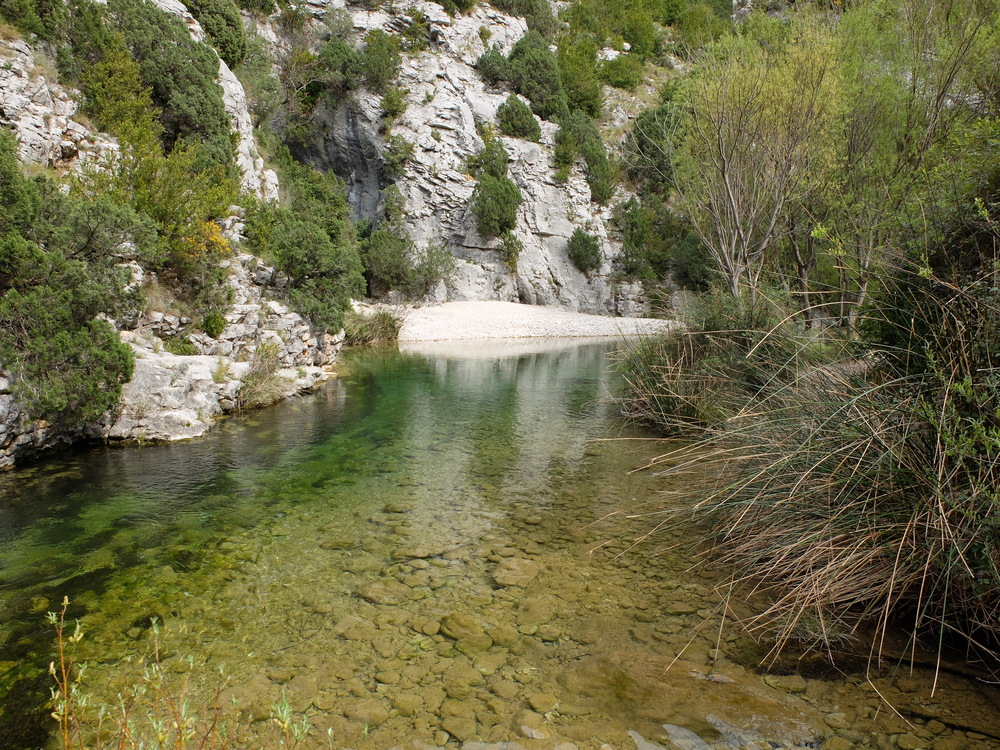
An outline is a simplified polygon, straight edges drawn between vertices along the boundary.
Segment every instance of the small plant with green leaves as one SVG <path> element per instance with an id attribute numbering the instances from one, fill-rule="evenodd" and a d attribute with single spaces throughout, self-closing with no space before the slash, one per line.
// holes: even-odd
<path id="1" fill-rule="evenodd" d="M 212 379 L 217 385 L 225 382 L 228 380 L 231 369 L 231 361 L 220 355 L 217 360 L 216 366 L 212 372 Z"/>
<path id="2" fill-rule="evenodd" d="M 394 343 L 397 339 L 403 323 L 401 314 L 397 311 L 385 308 L 381 308 L 369 313 L 350 311 L 345 317 L 345 344 L 349 346 L 373 346 Z"/>
<path id="3" fill-rule="evenodd" d="M 581 228 L 577 228 L 571 236 L 568 243 L 567 250 L 570 259 L 577 268 L 584 273 L 588 273 L 599 268 L 601 260 L 600 244 L 598 239 Z"/>
<path id="4" fill-rule="evenodd" d="M 512 94 L 497 110 L 498 125 L 501 133 L 510 136 L 538 142 L 541 136 L 541 127 L 531 110 L 521 99 Z"/>
<path id="5" fill-rule="evenodd" d="M 516 270 L 519 257 L 523 250 L 523 243 L 513 231 L 507 231 L 501 237 L 498 249 L 502 258 L 511 270 Z"/>

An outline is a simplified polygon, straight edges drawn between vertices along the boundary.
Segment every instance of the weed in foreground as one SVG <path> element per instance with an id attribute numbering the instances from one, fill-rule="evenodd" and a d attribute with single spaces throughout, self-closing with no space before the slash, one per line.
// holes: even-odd
<path id="1" fill-rule="evenodd" d="M 60 612 L 48 612 L 48 619 L 55 629 L 57 654 L 49 669 L 55 683 L 52 689 L 52 717 L 58 724 L 57 736 L 61 750 L 225 750 L 239 746 L 236 739 L 248 728 L 240 725 L 236 705 L 225 705 L 221 696 L 227 680 L 220 677 L 209 702 L 197 702 L 187 677 L 179 688 L 171 684 L 164 671 L 159 648 L 159 625 L 153 621 L 152 654 L 133 683 L 112 703 L 100 701 L 85 691 L 86 664 L 76 664 L 72 655 L 84 634 L 78 621 L 69 632 L 66 619 L 69 600 L 64 598 Z M 307 716 L 296 718 L 287 699 L 283 697 L 271 710 L 271 717 L 258 741 L 262 747 L 295 749 L 305 740 L 311 729 Z"/>

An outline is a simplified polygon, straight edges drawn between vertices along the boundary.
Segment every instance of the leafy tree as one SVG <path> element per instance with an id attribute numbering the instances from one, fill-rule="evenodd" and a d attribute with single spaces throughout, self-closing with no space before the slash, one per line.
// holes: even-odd
<path id="1" fill-rule="evenodd" d="M 547 39 L 554 39 L 560 26 L 553 14 L 551 6 L 547 0 L 497 0 L 493 4 L 505 13 L 526 18 L 529 30 L 538 34 Z"/>
<path id="2" fill-rule="evenodd" d="M 130 212 L 119 209 L 108 201 L 90 202 L 74 195 L 68 197 L 47 181 L 30 182 L 22 176 L 17 163 L 15 139 L 9 132 L 0 132 L 0 359 L 14 376 L 13 390 L 32 415 L 70 426 L 97 417 L 117 401 L 123 383 L 131 377 L 133 364 L 131 350 L 119 341 L 116 331 L 98 315 L 116 315 L 126 309 L 129 300 L 123 289 L 124 273 L 118 266 L 115 254 L 124 242 L 136 241 L 141 247 L 149 242 L 150 227 Z"/>
<path id="3" fill-rule="evenodd" d="M 541 135 L 541 128 L 530 108 L 514 95 L 510 95 L 504 103 L 500 105 L 497 111 L 498 122 L 501 133 L 514 137 L 523 138 L 530 141 L 539 142 Z"/>
<path id="4" fill-rule="evenodd" d="M 481 235 L 498 237 L 515 229 L 517 221 L 517 211 L 523 199 L 517 185 L 506 177 L 495 177 L 489 174 L 482 174 L 472 199 L 472 212 L 476 217 L 478 230 Z"/>
<path id="5" fill-rule="evenodd" d="M 235 0 L 189 0 L 185 3 L 211 40 L 212 44 L 229 67 L 233 68 L 243 60 L 247 52 L 247 36 Z"/>
<path id="6" fill-rule="evenodd" d="M 598 74 L 605 83 L 616 88 L 630 91 L 635 90 L 642 81 L 644 66 L 641 58 L 632 54 L 624 54 L 602 62 L 599 67 Z"/>
<path id="7" fill-rule="evenodd" d="M 581 111 L 575 111 L 563 120 L 556 137 L 555 160 L 558 167 L 562 170 L 568 170 L 578 156 L 583 156 L 586 166 L 586 178 L 591 191 L 591 199 L 598 203 L 606 203 L 614 192 L 614 180 L 611 167 L 601 135 L 593 121 Z"/>
<path id="8" fill-rule="evenodd" d="M 581 272 L 587 273 L 598 268 L 601 260 L 600 245 L 598 239 L 581 228 L 577 228 L 571 236 L 568 242 L 567 251 L 570 259 Z"/>
<path id="9" fill-rule="evenodd" d="M 474 169 L 477 173 L 489 175 L 498 178 L 507 176 L 510 156 L 499 138 L 494 137 L 488 140 L 483 148 L 475 156 L 472 160 Z"/>
<path id="10" fill-rule="evenodd" d="M 339 38 L 334 37 L 325 43 L 319 54 L 319 61 L 322 65 L 321 79 L 324 86 L 338 98 L 358 87 L 365 74 L 365 55 L 357 50 L 347 42 Z"/>
<path id="11" fill-rule="evenodd" d="M 143 82 L 149 87 L 153 102 L 160 111 L 163 144 L 168 152 L 182 141 L 198 145 L 198 163 L 206 166 L 213 164 L 229 165 L 232 161 L 233 147 L 230 136 L 230 123 L 223 106 L 220 87 L 215 80 L 218 73 L 218 61 L 215 54 L 206 46 L 192 40 L 186 27 L 179 19 L 160 10 L 148 0 L 109 0 L 108 7 L 133 57 L 138 63 Z"/>

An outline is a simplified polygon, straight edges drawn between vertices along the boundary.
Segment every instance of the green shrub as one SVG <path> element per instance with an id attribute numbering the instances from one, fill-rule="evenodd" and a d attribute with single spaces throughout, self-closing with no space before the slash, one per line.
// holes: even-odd
<path id="1" fill-rule="evenodd" d="M 418 8 L 414 7 L 408 11 L 409 21 L 401 33 L 406 51 L 410 53 L 415 53 L 427 49 L 431 40 L 430 22 L 426 14 Z"/>
<path id="2" fill-rule="evenodd" d="M 225 329 L 228 324 L 224 313 L 218 310 L 211 310 L 203 315 L 199 325 L 202 331 L 212 338 L 217 338 Z"/>
<path id="3" fill-rule="evenodd" d="M 153 103 L 161 110 L 160 121 L 163 127 L 162 139 L 168 152 L 181 141 L 198 145 L 198 163 L 230 165 L 233 155 L 233 146 L 230 135 L 231 126 L 222 102 L 222 91 L 216 80 L 218 65 L 216 55 L 205 45 L 192 40 L 185 24 L 177 18 L 160 10 L 148 0 L 109 0 L 108 8 L 121 32 L 134 59 L 138 61 L 142 79 L 150 89 Z"/>
<path id="4" fill-rule="evenodd" d="M 525 18 L 529 29 L 547 39 L 554 39 L 560 27 L 559 23 L 553 15 L 551 6 L 547 0 L 496 0 L 493 4 L 499 9 L 508 14 Z"/>
<path id="5" fill-rule="evenodd" d="M 499 250 L 501 256 L 504 261 L 512 270 L 516 270 L 519 257 L 523 249 L 523 244 L 516 234 L 512 231 L 508 231 L 501 236 Z"/>
<path id="6" fill-rule="evenodd" d="M 274 13 L 278 9 L 275 0 L 238 0 L 239 7 L 255 15 L 262 16 L 268 16 Z"/>
<path id="7" fill-rule="evenodd" d="M 469 165 L 475 175 L 487 174 L 497 178 L 505 177 L 508 172 L 509 154 L 498 137 L 487 140 L 483 149 L 469 159 Z"/>
<path id="8" fill-rule="evenodd" d="M 249 371 L 242 377 L 242 384 L 236 396 L 237 410 L 243 410 L 268 406 L 281 399 L 282 381 L 278 373 L 280 369 L 280 349 L 277 342 L 269 341 L 258 345 L 251 357 Z"/>
<path id="9" fill-rule="evenodd" d="M 321 76 L 322 85 L 337 98 L 357 88 L 360 84 L 365 74 L 365 55 L 357 50 L 347 42 L 339 38 L 334 37 L 325 43 L 319 53 L 319 60 L 322 66 L 323 72 Z"/>
<path id="10" fill-rule="evenodd" d="M 476 0 L 434 0 L 432 1 L 444 8 L 447 13 L 452 16 L 459 12 L 464 12 L 473 9 L 476 4 Z"/>
<path id="11" fill-rule="evenodd" d="M 516 43 L 508 59 L 509 77 L 516 91 L 530 100 L 534 112 L 544 119 L 555 121 L 565 117 L 569 111 L 567 98 L 560 79 L 558 64 L 547 43 L 537 32 L 530 31 Z"/>
<path id="12" fill-rule="evenodd" d="M 501 82 L 510 80 L 510 67 L 506 57 L 497 46 L 493 46 L 485 52 L 477 59 L 475 67 L 485 81 L 494 86 Z"/>
<path id="13" fill-rule="evenodd" d="M 593 201 L 602 204 L 607 202 L 613 194 L 615 179 L 601 135 L 591 119 L 580 111 L 575 111 L 564 119 L 556 136 L 555 159 L 557 167 L 564 170 L 569 168 L 578 155 L 583 157 L 586 167 L 586 177 Z"/>
<path id="14" fill-rule="evenodd" d="M 170 353 L 179 356 L 189 356 L 196 355 L 198 351 L 194 343 L 189 340 L 186 336 L 177 336 L 169 338 L 165 341 L 164 348 Z"/>
<path id="15" fill-rule="evenodd" d="M 397 38 L 379 29 L 375 29 L 368 32 L 365 37 L 364 62 L 365 81 L 369 88 L 377 92 L 384 92 L 389 83 L 397 76 L 401 62 L 399 42 Z"/>
<path id="16" fill-rule="evenodd" d="M 150 227 L 140 216 L 105 199 L 90 202 L 76 195 L 64 195 L 56 185 L 45 180 L 29 181 L 20 172 L 13 134 L 0 129 L 0 360 L 13 376 L 11 388 L 31 416 L 70 426 L 97 418 L 118 401 L 122 385 L 132 377 L 134 361 L 130 347 L 120 342 L 116 331 L 98 315 L 114 317 L 134 310 L 138 301 L 124 292 L 125 277 L 116 254 L 124 242 L 135 241 L 139 253 L 151 243 Z"/>
<path id="17" fill-rule="evenodd" d="M 632 54 L 622 54 L 613 59 L 603 61 L 600 66 L 599 72 L 600 78 L 612 87 L 630 91 L 634 91 L 643 80 L 644 64 L 640 58 Z"/>
<path id="18" fill-rule="evenodd" d="M 514 95 L 510 95 L 504 103 L 497 110 L 499 128 L 502 134 L 537 142 L 541 139 L 541 128 L 530 108 Z"/>
<path id="19" fill-rule="evenodd" d="M 405 112 L 407 106 L 406 95 L 410 92 L 406 89 L 394 86 L 389 86 L 382 98 L 382 107 L 386 120 L 393 121 Z"/>
<path id="20" fill-rule="evenodd" d="M 381 309 L 368 314 L 350 310 L 345 317 L 345 336 L 344 343 L 348 346 L 372 346 L 396 343 L 403 321 L 400 316 L 389 310 Z"/>
<path id="21" fill-rule="evenodd" d="M 476 218 L 478 232 L 485 237 L 498 237 L 516 228 L 518 209 L 523 200 L 518 186 L 506 177 L 495 177 L 489 174 L 482 174 L 472 198 L 472 211 Z"/>
<path id="22" fill-rule="evenodd" d="M 599 268 L 601 260 L 600 244 L 598 239 L 578 227 L 571 236 L 568 242 L 567 251 L 570 259 L 581 272 L 588 273 Z"/>
<path id="23" fill-rule="evenodd" d="M 399 135 L 394 135 L 389 138 L 382 156 L 388 178 L 394 180 L 402 176 L 407 163 L 413 158 L 416 145 Z"/>
<path id="24" fill-rule="evenodd" d="M 231 69 L 243 61 L 247 51 L 247 36 L 235 0 L 189 0 L 185 3 L 211 40 L 220 56 Z"/>
<path id="25" fill-rule="evenodd" d="M 573 38 L 564 37 L 558 48 L 557 58 L 560 81 L 565 92 L 569 110 L 581 110 L 592 117 L 599 117 L 603 104 L 603 87 L 597 73 L 597 44 L 591 35 L 580 35 Z"/>

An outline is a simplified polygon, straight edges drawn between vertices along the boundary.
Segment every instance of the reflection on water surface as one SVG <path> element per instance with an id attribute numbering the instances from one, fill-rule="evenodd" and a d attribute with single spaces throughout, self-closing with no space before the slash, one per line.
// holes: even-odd
<path id="1" fill-rule="evenodd" d="M 788 745 L 840 741 L 872 746 L 908 732 L 927 741 L 993 745 L 973 735 L 995 715 L 988 695 L 964 684 L 946 685 L 922 710 L 938 710 L 940 725 L 891 713 L 875 692 L 841 681 L 763 678 L 736 665 L 745 639 L 720 634 L 714 579 L 689 571 L 694 558 L 682 549 L 653 558 L 629 541 L 649 526 L 649 519 L 627 519 L 662 487 L 652 475 L 627 473 L 664 447 L 621 424 L 606 396 L 611 386 L 606 345 L 511 348 L 491 342 L 492 349 L 353 353 L 344 364 L 347 375 L 313 396 L 232 421 L 196 442 L 138 449 L 95 450 L 0 478 L 0 575 L 3 708 L 0 747 L 38 747 L 50 721 L 44 712 L 50 639 L 43 615 L 68 594 L 86 632 L 80 655 L 92 661 L 85 688 L 108 701 L 135 679 L 134 659 L 149 653 L 151 620 L 163 622 L 159 641 L 167 675 L 190 684 L 196 695 L 211 696 L 220 668 L 229 678 L 223 697 L 235 700 L 247 742 L 268 729 L 271 707 L 283 699 L 313 727 L 303 747 L 408 747 L 515 742 L 526 748 L 635 748 L 635 735 L 669 748 L 667 724 L 686 727 L 707 740 Z M 922 691 L 887 683 L 878 686 L 902 705 Z M 957 699 L 977 708 L 972 719 L 946 721 Z"/>

